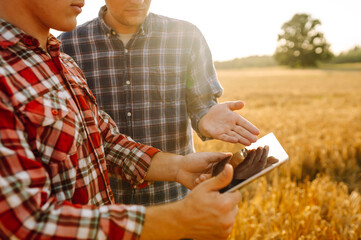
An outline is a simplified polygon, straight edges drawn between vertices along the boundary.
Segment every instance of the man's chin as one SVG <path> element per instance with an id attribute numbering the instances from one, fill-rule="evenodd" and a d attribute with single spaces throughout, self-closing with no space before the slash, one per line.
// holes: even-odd
<path id="1" fill-rule="evenodd" d="M 76 27 L 77 23 L 75 20 L 74 22 L 65 24 L 62 24 L 58 26 L 52 27 L 52 29 L 59 31 L 66 32 L 71 31 Z"/>

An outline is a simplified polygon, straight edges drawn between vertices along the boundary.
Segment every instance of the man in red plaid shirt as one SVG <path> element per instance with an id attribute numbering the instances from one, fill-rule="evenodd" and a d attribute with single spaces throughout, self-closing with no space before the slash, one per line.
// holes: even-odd
<path id="1" fill-rule="evenodd" d="M 84 0 L 0 0 L 0 239 L 7 239 L 160 239 L 174 239 L 188 237 L 203 239 L 225 239 L 230 232 L 237 212 L 237 204 L 241 198 L 240 192 L 221 194 L 217 191 L 226 185 L 232 180 L 232 167 L 227 165 L 224 171 L 216 177 L 203 181 L 216 163 L 231 155 L 223 153 L 199 153 L 183 156 L 161 152 L 157 149 L 136 142 L 119 132 L 112 119 L 104 112 L 99 109 L 94 97 L 87 87 L 83 74 L 72 59 L 68 56 L 59 52 L 59 41 L 48 33 L 50 28 L 65 31 L 72 30 L 76 25 L 76 18 L 84 4 Z M 148 181 L 176 181 L 191 189 L 201 182 L 185 199 L 174 203 L 150 207 L 114 204 L 112 192 L 109 186 L 108 169 L 112 169 L 112 174 L 118 174 L 135 188 L 147 186 Z"/>

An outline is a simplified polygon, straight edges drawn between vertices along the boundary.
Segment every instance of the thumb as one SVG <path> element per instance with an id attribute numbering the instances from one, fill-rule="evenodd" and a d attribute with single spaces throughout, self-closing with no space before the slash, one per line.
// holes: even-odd
<path id="1" fill-rule="evenodd" d="M 212 178 L 205 182 L 204 183 L 205 188 L 206 188 L 211 191 L 217 191 L 225 187 L 232 181 L 233 175 L 233 168 L 230 164 L 226 164 L 223 171 L 216 176 Z"/>
<path id="2" fill-rule="evenodd" d="M 227 105 L 230 110 L 235 111 L 233 110 L 238 110 L 242 109 L 245 105 L 246 104 L 242 101 L 241 100 L 237 101 L 234 101 L 226 102 Z"/>

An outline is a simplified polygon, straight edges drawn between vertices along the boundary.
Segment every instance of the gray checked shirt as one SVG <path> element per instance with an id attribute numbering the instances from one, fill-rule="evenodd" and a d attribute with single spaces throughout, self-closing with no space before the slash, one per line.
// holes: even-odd
<path id="1" fill-rule="evenodd" d="M 85 74 L 88 84 L 101 108 L 111 116 L 117 124 L 121 133 L 128 135 L 138 142 L 151 145 L 164 151 L 185 155 L 194 151 L 192 136 L 192 127 L 199 135 L 197 127 L 198 121 L 211 107 L 217 103 L 217 98 L 221 96 L 222 90 L 217 78 L 209 48 L 201 32 L 193 25 L 187 22 L 149 13 L 145 21 L 125 46 L 119 38 L 118 34 L 102 20 L 107 7 L 102 7 L 99 13 L 99 17 L 80 26 L 71 32 L 61 34 L 58 38 L 62 41 L 61 50 L 73 57 Z M 143 189 L 134 189 L 123 180 L 110 175 L 110 180 L 115 199 L 117 203 L 152 205 L 183 199 L 189 190 L 175 182 L 156 182 Z"/>

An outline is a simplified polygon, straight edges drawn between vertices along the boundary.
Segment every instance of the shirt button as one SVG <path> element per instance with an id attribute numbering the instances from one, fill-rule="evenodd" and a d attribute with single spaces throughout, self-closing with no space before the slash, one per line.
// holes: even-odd
<path id="1" fill-rule="evenodd" d="M 127 115 L 129 117 L 133 114 L 130 112 L 128 112 Z"/>
<path id="2" fill-rule="evenodd" d="M 54 116 L 57 115 L 58 115 L 58 110 L 54 109 L 51 110 L 53 111 L 51 111 Z"/>
<path id="3" fill-rule="evenodd" d="M 129 85 L 130 83 L 129 79 L 128 81 L 127 79 L 126 84 Z"/>
<path id="4" fill-rule="evenodd" d="M 116 33 L 113 29 L 113 31 L 111 31 L 111 33 L 114 37 L 116 34 Z"/>
<path id="5" fill-rule="evenodd" d="M 128 49 L 126 49 L 124 51 L 126 55 L 128 53 Z"/>
<path id="6" fill-rule="evenodd" d="M 110 34 L 108 33 L 106 34 L 108 38 L 110 38 Z"/>
<path id="7" fill-rule="evenodd" d="M 30 46 L 33 45 L 33 41 L 31 39 L 27 39 L 26 38 L 25 43 Z"/>

